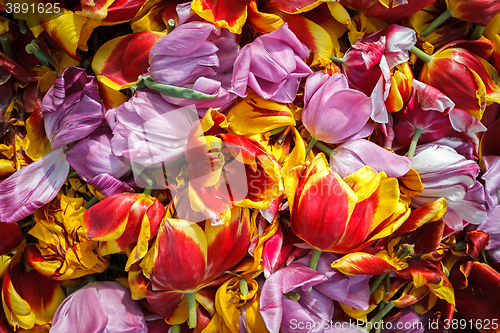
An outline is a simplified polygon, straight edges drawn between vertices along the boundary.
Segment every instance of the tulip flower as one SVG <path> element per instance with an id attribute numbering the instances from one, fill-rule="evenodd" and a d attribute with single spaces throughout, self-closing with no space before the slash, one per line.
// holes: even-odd
<path id="1" fill-rule="evenodd" d="M 49 329 L 54 315 L 58 307 L 65 298 L 65 294 L 57 281 L 48 278 L 33 270 L 28 271 L 19 263 L 20 255 L 13 258 L 3 279 L 2 288 L 2 299 L 3 309 L 6 318 L 10 325 L 16 330 L 17 328 L 38 331 L 45 331 Z"/>
<path id="2" fill-rule="evenodd" d="M 150 67 L 149 72 L 152 79 L 161 84 L 171 86 L 188 88 L 201 93 L 212 96 L 212 98 L 199 100 L 194 99 L 176 98 L 176 96 L 164 96 L 165 100 L 172 104 L 186 106 L 194 104 L 202 116 L 208 108 L 221 108 L 234 100 L 236 96 L 228 92 L 230 88 L 233 65 L 238 54 L 239 46 L 236 42 L 234 34 L 225 29 L 219 28 L 211 24 L 202 22 L 188 22 L 178 26 L 170 33 L 155 44 L 150 51 L 149 58 Z"/>
<path id="3" fill-rule="evenodd" d="M 134 263 L 143 258 L 149 247 L 149 242 L 154 238 L 165 213 L 163 205 L 156 199 L 144 194 L 124 193 L 120 193 L 112 196 L 96 204 L 84 212 L 81 216 L 81 223 L 86 236 L 89 240 L 99 241 L 99 251 L 100 255 L 105 255 L 117 253 L 124 251 L 129 245 L 133 246 L 129 255 L 129 259 L 126 266 L 126 271 Z M 103 226 L 102 220 L 108 220 L 109 222 Z"/>
<path id="4" fill-rule="evenodd" d="M 306 81 L 304 97 L 304 107 L 302 115 L 302 122 L 311 135 L 316 140 L 323 141 L 329 143 L 338 143 L 346 141 L 353 138 L 365 137 L 371 134 L 374 125 L 368 122 L 372 113 L 372 99 L 368 97 L 363 93 L 349 88 L 349 84 L 344 74 L 335 74 L 332 76 L 322 72 L 317 72 L 310 76 Z"/>
<path id="5" fill-rule="evenodd" d="M 62 195 L 54 202 L 44 206 L 35 212 L 35 226 L 28 232 L 38 240 L 38 244 L 29 244 L 25 250 L 26 260 L 37 272 L 54 280 L 64 280 L 73 279 L 90 274 L 103 272 L 109 265 L 107 258 L 98 253 L 99 244 L 95 241 L 88 240 L 79 220 L 80 215 L 85 211 L 83 198 L 76 198 Z"/>
<path id="6" fill-rule="evenodd" d="M 492 43 L 486 40 L 478 40 L 474 41 L 457 41 L 449 43 L 430 56 L 415 48 L 411 51 L 420 56 L 425 63 L 420 74 L 419 80 L 438 89 L 452 100 L 457 108 L 467 111 L 480 120 L 486 107 L 487 103 L 496 102 L 500 101 L 500 92 L 498 86 L 492 79 L 489 73 L 496 72 L 492 66 L 488 64 L 484 60 L 488 59 L 492 51 Z"/>
<path id="7" fill-rule="evenodd" d="M 444 137 L 453 137 L 468 140 L 474 144 L 477 151 L 478 140 L 475 133 L 487 130 L 481 123 L 481 122 L 465 111 L 454 107 L 454 103 L 445 95 L 435 88 L 414 79 L 413 84 L 414 92 L 407 106 L 400 112 L 393 115 L 394 122 L 393 126 L 394 130 L 395 140 L 393 144 L 393 149 L 405 151 L 409 146 L 408 157 L 412 158 L 417 143 L 423 144 L 438 140 Z"/>
<path id="8" fill-rule="evenodd" d="M 99 282 L 91 283 L 69 295 L 61 304 L 55 313 L 50 332 L 54 333 L 61 332 L 66 332 L 76 329 L 90 333 L 110 332 L 108 333 L 120 333 L 125 332 L 144 333 L 148 332 L 146 322 L 142 311 L 138 303 L 131 298 L 130 291 L 118 283 L 109 281 Z"/>
<path id="9" fill-rule="evenodd" d="M 194 124 L 189 135 L 189 141 L 187 145 L 186 157 L 189 180 L 189 197 L 190 205 L 195 211 L 203 213 L 214 225 L 223 223 L 229 219 L 232 206 L 237 206 L 261 209 L 268 208 L 272 201 L 281 195 L 283 187 L 279 165 L 274 157 L 259 143 L 249 139 L 225 132 L 225 117 L 215 111 L 208 112 L 201 121 Z M 221 134 L 209 135 L 217 132 Z"/>
<path id="10" fill-rule="evenodd" d="M 395 178 L 388 178 L 384 172 L 377 173 L 367 166 L 343 179 L 331 171 L 323 154 L 318 154 L 311 163 L 300 180 L 291 213 L 291 227 L 293 232 L 315 249 L 317 256 L 323 251 L 339 253 L 346 253 L 362 249 L 378 239 L 388 236 L 398 228 L 408 216 L 410 211 L 406 204 L 400 201 L 400 195 L 398 183 Z M 318 257 L 313 257 L 311 268 Z"/>
<path id="11" fill-rule="evenodd" d="M 428 144 L 417 147 L 416 154 L 412 161 L 412 166 L 419 174 L 424 185 L 424 191 L 418 195 L 412 198 L 411 206 L 420 207 L 439 198 L 443 197 L 447 199 L 448 203 L 448 210 L 444 218 L 445 223 L 454 230 L 463 230 L 463 221 L 478 225 L 486 219 L 486 212 L 483 187 L 476 179 L 480 170 L 478 165 L 473 160 L 468 160 L 464 157 L 458 154 L 454 149 L 444 145 L 438 145 Z"/>
<path id="12" fill-rule="evenodd" d="M 390 70 L 396 66 L 408 61 L 409 57 L 408 51 L 416 44 L 416 37 L 415 32 L 411 29 L 395 25 L 392 25 L 374 34 L 364 38 L 360 41 L 354 43 L 341 60 L 345 74 L 350 84 L 372 98 L 373 104 L 372 119 L 380 123 L 387 123 L 388 119 L 386 103 L 390 105 L 391 111 L 400 108 L 393 105 L 398 104 L 402 105 L 402 101 L 397 101 L 393 99 L 402 99 L 401 93 L 396 94 L 396 88 L 399 90 L 397 77 L 391 76 Z M 409 97 L 409 89 L 401 87 L 401 91 L 404 91 L 403 95 Z M 390 95 L 393 100 L 388 100 Z M 392 87 L 393 82 L 396 86 Z"/>
<path id="13" fill-rule="evenodd" d="M 165 221 L 161 226 L 155 241 L 141 263 L 144 275 L 151 280 L 146 292 L 147 300 L 153 310 L 168 320 L 183 298 L 187 298 L 189 310 L 189 319 L 188 323 L 191 329 L 196 326 L 196 303 L 195 296 L 200 289 L 217 283 L 217 279 L 223 278 L 226 271 L 230 270 L 244 258 L 253 235 L 254 225 L 250 218 L 249 210 L 244 208 L 233 208 L 231 214 L 231 220 L 219 226 L 213 226 L 208 220 L 201 224 L 167 217 Z"/>
<path id="14" fill-rule="evenodd" d="M 241 97 L 246 97 L 248 93 L 247 85 L 251 88 L 260 96 L 265 99 L 270 99 L 277 102 L 284 103 L 290 103 L 295 99 L 301 78 L 311 75 L 312 71 L 304 61 L 308 55 L 308 50 L 306 46 L 300 42 L 286 24 L 277 30 L 259 37 L 252 42 L 243 47 L 234 63 L 232 82 L 232 91 Z"/>

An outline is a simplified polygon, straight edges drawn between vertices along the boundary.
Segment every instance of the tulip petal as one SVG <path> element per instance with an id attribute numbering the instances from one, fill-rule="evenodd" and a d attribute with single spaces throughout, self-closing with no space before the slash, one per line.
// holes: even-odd
<path id="1" fill-rule="evenodd" d="M 10 223 L 15 222 L 29 215 L 47 203 L 55 197 L 63 185 L 69 171 L 69 166 L 62 148 L 51 152 L 35 162 L 21 169 L 5 180 L 0 183 L 0 201 L 3 203 L 0 208 L 0 221 Z"/>
<path id="2" fill-rule="evenodd" d="M 138 80 L 139 76 L 147 72 L 149 65 L 148 58 L 149 52 L 155 43 L 165 35 L 164 33 L 145 31 L 118 37 L 107 42 L 100 47 L 95 54 L 93 59 L 92 66 L 98 80 L 108 86 L 117 91 L 128 87 Z"/>
<path id="3" fill-rule="evenodd" d="M 191 6 L 194 11 L 201 17 L 206 20 L 215 24 L 220 27 L 230 29 L 228 30 L 236 34 L 241 34 L 242 28 L 247 18 L 247 1 L 239 1 L 235 2 L 230 0 L 194 0 Z"/>
<path id="4" fill-rule="evenodd" d="M 380 275 L 389 273 L 395 271 L 395 268 L 387 261 L 378 256 L 367 253 L 358 252 L 348 254 L 337 260 L 332 263 L 332 267 L 336 269 L 345 274 L 354 275 L 361 275 L 365 274 L 372 275 Z M 384 257 L 388 258 L 387 253 Z"/>

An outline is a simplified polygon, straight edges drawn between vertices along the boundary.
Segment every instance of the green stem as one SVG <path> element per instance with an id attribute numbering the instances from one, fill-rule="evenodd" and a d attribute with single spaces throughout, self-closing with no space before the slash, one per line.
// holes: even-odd
<path id="1" fill-rule="evenodd" d="M 319 149 L 323 152 L 329 157 L 333 154 L 333 149 L 330 148 L 321 142 L 319 142 L 319 141 L 315 143 L 315 147 Z"/>
<path id="2" fill-rule="evenodd" d="M 192 329 L 196 327 L 197 325 L 197 321 L 196 300 L 196 292 L 186 292 L 185 294 L 187 299 L 188 305 L 188 327 Z"/>
<path id="3" fill-rule="evenodd" d="M 87 209 L 88 209 L 94 205 L 95 204 L 99 202 L 99 198 L 97 196 L 93 196 L 89 201 L 84 204 L 84 208 Z"/>
<path id="4" fill-rule="evenodd" d="M 416 128 L 410 144 L 409 151 L 408 149 L 407 157 L 411 159 L 414 157 L 416 147 L 420 136 L 423 131 L 422 129 L 418 128 Z"/>
<path id="5" fill-rule="evenodd" d="M 390 274 L 386 274 L 384 279 L 385 285 L 385 290 L 386 288 L 385 292 L 386 294 L 390 294 L 391 289 L 390 286 Z"/>
<path id="6" fill-rule="evenodd" d="M 148 186 L 144 189 L 143 193 L 149 196 L 150 196 L 152 191 L 152 187 Z"/>
<path id="7" fill-rule="evenodd" d="M 181 325 L 173 325 L 172 328 L 171 333 L 180 333 Z"/>
<path id="8" fill-rule="evenodd" d="M 244 296 L 248 294 L 248 286 L 247 282 L 245 278 L 241 278 L 239 281 L 239 285 L 241 294 L 242 295 Z"/>
<path id="9" fill-rule="evenodd" d="M 41 43 L 38 40 L 34 39 L 31 43 L 26 46 L 26 52 L 30 54 L 34 54 L 40 62 L 41 62 L 46 66 L 54 70 L 57 66 L 57 64 L 53 58 L 41 47 Z"/>
<path id="10" fill-rule="evenodd" d="M 384 279 L 387 274 L 383 274 L 381 275 L 377 275 L 373 281 L 370 286 L 370 294 L 373 294 L 378 287 Z"/>
<path id="11" fill-rule="evenodd" d="M 470 38 L 470 40 L 475 40 L 480 39 L 482 35 L 485 28 L 484 26 L 476 25 L 474 30 Z"/>
<path id="12" fill-rule="evenodd" d="M 318 140 L 313 137 L 311 137 L 307 147 L 306 150 L 305 156 L 306 154 L 306 157 L 311 150 L 315 144 Z"/>
<path id="13" fill-rule="evenodd" d="M 309 268 L 316 270 L 319 260 L 320 257 L 322 253 L 322 251 L 317 249 L 313 249 L 313 251 L 311 259 L 309 264 Z"/>
<path id="14" fill-rule="evenodd" d="M 176 23 L 174 19 L 169 19 L 167 22 L 167 34 L 171 32 L 176 26 Z"/>
<path id="15" fill-rule="evenodd" d="M 74 177 L 74 176 L 78 175 L 78 172 L 77 171 L 73 171 L 69 173 L 67 177 L 68 178 Z"/>
<path id="16" fill-rule="evenodd" d="M 429 55 L 423 51 L 414 46 L 408 51 L 414 54 L 419 58 L 426 63 L 428 63 L 432 60 L 432 56 Z"/>
<path id="17" fill-rule="evenodd" d="M 316 270 L 322 251 L 317 249 L 313 249 L 313 252 L 310 260 L 309 267 L 310 268 L 314 270 Z M 312 287 L 308 289 L 308 291 L 312 291 Z"/>
<path id="18" fill-rule="evenodd" d="M 4 54 L 11 59 L 13 58 L 13 54 L 12 51 L 8 38 L 5 36 L 0 36 L 0 42 L 2 46 Z"/>
<path id="19" fill-rule="evenodd" d="M 438 17 L 427 27 L 424 30 L 421 34 L 421 37 L 426 37 L 431 33 L 440 25 L 447 20 L 452 17 L 452 12 L 448 9 L 444 12 Z"/>
<path id="20" fill-rule="evenodd" d="M 330 60 L 334 62 L 343 64 L 344 62 L 343 58 L 332 56 L 331 56 Z"/>
<path id="21" fill-rule="evenodd" d="M 270 131 L 270 136 L 271 136 L 275 135 L 284 131 L 289 127 L 287 126 L 281 126 L 283 127 L 279 127 L 274 129 Z"/>
<path id="22" fill-rule="evenodd" d="M 396 303 L 390 302 L 389 302 L 368 322 L 373 324 L 380 321 L 388 312 L 394 308 L 395 304 Z"/>
<path id="23" fill-rule="evenodd" d="M 18 20 L 18 24 L 20 32 L 24 35 L 25 34 L 28 32 L 27 25 L 26 26 L 26 21 L 22 20 Z"/>

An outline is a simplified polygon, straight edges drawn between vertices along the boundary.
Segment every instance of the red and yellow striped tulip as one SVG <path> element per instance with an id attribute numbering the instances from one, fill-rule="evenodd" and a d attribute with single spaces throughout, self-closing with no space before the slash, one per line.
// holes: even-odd
<path id="1" fill-rule="evenodd" d="M 153 309 L 170 323 L 178 315 L 174 312 L 183 299 L 187 298 L 191 308 L 197 305 L 193 304 L 195 294 L 198 299 L 198 290 L 210 286 L 219 285 L 226 279 L 225 272 L 234 268 L 245 256 L 255 232 L 255 225 L 250 216 L 249 210 L 245 208 L 233 208 L 231 214 L 231 220 L 219 226 L 214 226 L 208 221 L 197 223 L 167 217 L 165 221 L 161 226 L 154 243 L 142 262 L 143 274 L 151 280 L 146 292 L 147 300 Z M 187 311 L 180 309 L 176 311 Z"/>
<path id="2" fill-rule="evenodd" d="M 291 226 L 294 233 L 317 250 L 340 253 L 347 253 L 362 249 L 378 239 L 389 236 L 393 232 L 406 220 L 410 213 L 407 203 L 401 200 L 397 178 L 388 178 L 384 172 L 377 173 L 367 166 L 350 175 L 343 179 L 331 170 L 323 154 L 318 154 L 311 163 L 300 180 L 291 214 Z"/>
<path id="3" fill-rule="evenodd" d="M 130 250 L 129 259 L 126 266 L 127 271 L 131 265 L 144 257 L 149 248 L 149 243 L 156 234 L 160 224 L 165 214 L 164 206 L 157 199 L 145 194 L 127 193 L 121 193 L 112 196 L 96 204 L 86 211 L 81 215 L 82 227 L 88 239 L 95 241 L 99 241 L 99 249 L 100 255 L 105 255 L 118 253 L 124 251 L 130 246 Z M 103 221 L 109 221 L 104 224 Z"/>

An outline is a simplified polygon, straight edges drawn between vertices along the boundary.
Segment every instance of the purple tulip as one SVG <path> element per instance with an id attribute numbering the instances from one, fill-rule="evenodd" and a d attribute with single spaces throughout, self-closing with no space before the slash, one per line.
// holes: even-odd
<path id="1" fill-rule="evenodd" d="M 302 115 L 302 120 L 305 127 L 315 139 L 329 143 L 339 143 L 354 139 L 369 136 L 372 132 L 375 125 L 368 123 L 372 110 L 372 103 L 371 99 L 361 92 L 356 90 L 350 89 L 346 77 L 342 74 L 335 74 L 332 76 L 322 72 L 316 72 L 307 79 L 305 86 L 304 103 L 305 103 Z"/>
<path id="2" fill-rule="evenodd" d="M 105 281 L 107 282 L 100 282 L 92 283 L 76 291 L 70 295 L 61 303 L 54 316 L 50 333 L 67 332 L 72 332 L 99 333 L 103 332 L 114 333 L 144 333 L 148 332 L 143 313 L 137 302 L 132 299 L 130 291 L 121 285 L 115 282 Z"/>
<path id="3" fill-rule="evenodd" d="M 270 99 L 277 102 L 284 103 L 291 103 L 295 99 L 301 78 L 311 75 L 312 71 L 303 60 L 308 57 L 309 53 L 308 48 L 303 44 L 299 40 L 289 28 L 286 23 L 282 27 L 268 34 L 263 35 L 257 38 L 251 43 L 244 46 L 236 59 L 234 64 L 233 75 L 232 91 L 242 97 L 246 97 L 248 93 L 247 85 L 251 88 L 260 96 L 265 99 Z"/>
<path id="4" fill-rule="evenodd" d="M 500 261 L 500 205 L 497 205 L 495 208 L 490 210 L 487 217 L 483 223 L 477 228 L 490 234 L 490 237 L 488 245 L 486 249 L 489 250 L 489 254 L 496 260 L 494 261 Z"/>
<path id="5" fill-rule="evenodd" d="M 419 195 L 412 197 L 411 205 L 417 208 L 443 197 L 447 199 L 448 204 L 448 208 L 444 218 L 445 223 L 451 228 L 458 231 L 463 229 L 463 221 L 474 224 L 480 224 L 486 219 L 486 210 L 483 186 L 476 179 L 479 173 L 480 169 L 476 162 L 472 160 L 468 160 L 457 152 L 452 148 L 445 145 L 433 144 L 425 144 L 417 147 L 415 156 L 412 160 L 412 167 L 418 171 L 424 186 L 424 190 Z"/>
<path id="6" fill-rule="evenodd" d="M 49 90 L 43 99 L 41 105 L 43 114 L 45 129 L 48 137 L 54 150 L 76 141 L 85 137 L 94 131 L 103 122 L 105 106 L 99 96 L 97 83 L 94 77 L 86 75 L 84 69 L 73 67 L 68 67 Z"/>
<path id="7" fill-rule="evenodd" d="M 331 330 L 329 326 L 333 315 L 334 305 L 334 299 L 355 308 L 367 310 L 370 296 L 369 283 L 370 276 L 346 276 L 331 268 L 331 264 L 336 258 L 332 253 L 322 253 L 316 270 L 309 269 L 305 264 L 309 263 L 311 254 L 279 270 L 267 278 L 262 289 L 260 300 L 260 309 L 263 320 L 271 333 L 278 333 L 281 329 L 283 333 L 302 332 L 316 332 L 320 333 L 333 332 L 365 332 L 361 329 L 347 330 Z M 294 296 L 300 296 L 298 300 L 293 300 Z M 308 291 L 311 286 L 312 290 Z"/>
<path id="8" fill-rule="evenodd" d="M 377 172 L 384 171 L 388 177 L 401 177 L 407 173 L 411 167 L 411 159 L 398 155 L 367 140 L 361 139 L 349 141 L 335 148 L 330 158 L 330 168 L 342 177 L 345 177 L 355 172 L 366 165 L 370 166 Z"/>
<path id="9" fill-rule="evenodd" d="M 177 26 L 172 32 L 158 41 L 151 50 L 149 57 L 150 67 L 149 74 L 156 81 L 163 84 L 188 88 L 210 95 L 218 94 L 214 99 L 200 100 L 185 99 L 163 96 L 165 100 L 172 104 L 184 106 L 195 105 L 202 116 L 208 108 L 222 108 L 232 102 L 237 97 L 228 91 L 231 85 L 233 65 L 240 49 L 234 34 L 225 29 L 217 27 L 212 24 L 203 22 L 188 22 Z"/>

